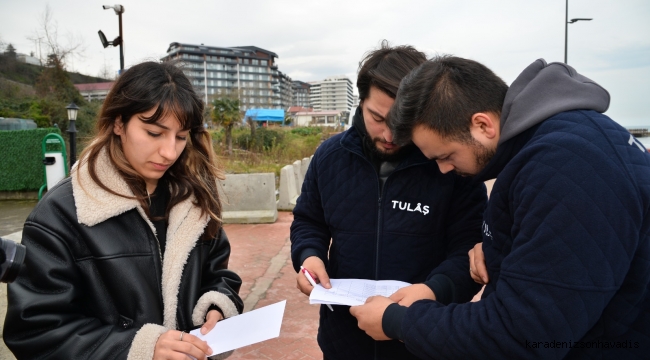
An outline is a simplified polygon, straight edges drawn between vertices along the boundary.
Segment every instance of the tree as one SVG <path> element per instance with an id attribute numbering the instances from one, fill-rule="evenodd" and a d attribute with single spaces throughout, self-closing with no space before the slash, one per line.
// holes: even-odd
<path id="1" fill-rule="evenodd" d="M 115 80 L 115 72 L 113 68 L 107 64 L 106 60 L 104 57 L 104 62 L 102 67 L 100 69 L 97 76 L 102 79 L 109 80 Z"/>
<path id="2" fill-rule="evenodd" d="M 215 124 L 223 126 L 225 134 L 225 138 L 227 146 L 227 154 L 232 155 L 232 130 L 234 125 L 239 121 L 241 117 L 239 100 L 232 98 L 221 98 L 213 100 L 212 105 L 213 106 L 212 113 L 212 119 Z"/>
<path id="3" fill-rule="evenodd" d="M 61 62 L 53 53 L 48 56 L 48 66 L 44 68 L 41 74 L 37 79 L 35 86 L 36 94 L 43 98 L 48 98 L 59 101 L 68 102 L 74 101 L 77 105 L 81 105 L 85 104 L 85 100 L 74 86 L 67 72 L 65 71 Z"/>
<path id="4" fill-rule="evenodd" d="M 17 55 L 16 52 L 16 50 L 11 43 L 9 44 L 8 44 L 5 50 L 4 54 L 9 57 L 15 59 Z"/>
<path id="5" fill-rule="evenodd" d="M 57 22 L 53 20 L 51 11 L 49 5 L 46 5 L 45 11 L 41 15 L 40 24 L 40 28 L 36 30 L 33 36 L 28 39 L 38 43 L 40 48 L 41 40 L 46 48 L 46 59 L 42 58 L 42 54 L 39 54 L 41 63 L 51 63 L 53 55 L 63 69 L 66 69 L 67 61 L 73 57 L 81 57 L 84 50 L 83 42 L 77 39 L 72 35 L 68 33 L 66 45 L 59 40 L 58 26 Z"/>

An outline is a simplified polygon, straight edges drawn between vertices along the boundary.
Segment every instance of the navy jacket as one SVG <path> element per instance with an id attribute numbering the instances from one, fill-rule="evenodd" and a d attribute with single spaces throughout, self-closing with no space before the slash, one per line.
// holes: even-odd
<path id="1" fill-rule="evenodd" d="M 405 309 L 401 324 L 401 336 L 408 349 L 422 358 L 441 359 L 477 358 L 601 358 L 614 359 L 647 358 L 650 350 L 650 155 L 632 135 L 606 116 L 592 110 L 562 111 L 547 118 L 506 117 L 516 114 L 541 113 L 570 98 L 566 96 L 538 102 L 540 98 L 557 94 L 553 89 L 566 89 L 581 83 L 571 102 L 587 106 L 585 101 L 591 101 L 595 110 L 604 111 L 609 103 L 605 91 L 564 64 L 533 63 L 515 82 L 508 93 L 502 116 L 502 136 L 508 136 L 497 148 L 497 153 L 480 175 L 487 178 L 498 175 L 486 210 L 483 231 L 484 251 L 490 280 L 480 302 L 445 306 L 434 301 L 420 301 Z M 547 76 L 552 82 L 534 84 L 537 76 Z M 533 101 L 527 113 L 522 102 Z"/>
<path id="2" fill-rule="evenodd" d="M 387 178 L 381 194 L 378 173 L 363 152 L 362 141 L 357 129 L 353 128 L 324 142 L 317 150 L 306 174 L 301 193 L 294 211 L 294 221 L 291 226 L 292 260 L 297 272 L 305 257 L 316 254 L 325 262 L 329 276 L 333 278 L 389 279 L 430 285 L 439 300 L 446 303 L 468 301 L 481 288 L 469 277 L 467 252 L 481 239 L 480 228 L 486 197 L 485 186 L 452 174 L 444 175 L 440 173 L 436 163 L 426 159 L 415 147 Z M 357 327 L 356 319 L 349 314 L 349 307 L 335 305 L 333 312 L 322 306 L 318 339 L 326 359 L 407 359 L 414 358 L 399 341 L 375 342 Z"/>

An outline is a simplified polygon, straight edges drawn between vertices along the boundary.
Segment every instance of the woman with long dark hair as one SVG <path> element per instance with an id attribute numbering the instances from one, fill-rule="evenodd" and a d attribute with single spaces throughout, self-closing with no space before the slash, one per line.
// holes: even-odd
<path id="1" fill-rule="evenodd" d="M 203 104 L 180 69 L 173 64 L 146 62 L 132 67 L 119 77 L 105 100 L 97 125 L 98 133 L 81 155 L 69 177 L 50 189 L 25 222 L 22 242 L 27 248 L 26 267 L 30 270 L 8 287 L 8 308 L 4 331 L 4 341 L 17 358 L 86 359 L 187 359 L 187 354 L 201 360 L 212 352 L 206 343 L 186 332 L 202 324 L 201 332 L 205 333 L 213 328 L 218 320 L 236 315 L 244 309 L 238 294 L 242 279 L 227 268 L 231 247 L 221 225 L 221 206 L 216 183 L 223 176 L 216 166 L 210 136 L 202 125 Z"/>

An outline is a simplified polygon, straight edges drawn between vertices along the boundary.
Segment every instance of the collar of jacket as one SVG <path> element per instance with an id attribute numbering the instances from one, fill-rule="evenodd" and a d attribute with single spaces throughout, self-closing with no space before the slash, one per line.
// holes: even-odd
<path id="1" fill-rule="evenodd" d="M 192 196 L 173 207 L 170 212 L 168 223 L 166 249 L 163 257 L 162 274 L 162 286 L 164 310 L 164 326 L 172 329 L 176 329 L 176 311 L 178 300 L 178 294 L 182 271 L 191 251 L 207 225 L 209 219 L 208 215 L 201 215 L 201 209 L 193 204 L 195 197 Z M 155 236 L 155 228 L 144 212 L 137 200 L 126 198 L 107 192 L 94 182 L 90 176 L 86 159 L 82 159 L 74 165 L 71 174 L 71 179 L 74 199 L 79 223 L 88 226 L 93 226 L 132 209 L 136 209 L 147 223 Z M 99 179 L 103 184 L 121 194 L 128 196 L 134 195 L 110 161 L 107 152 L 104 148 L 98 156 L 95 169 Z"/>
<path id="2" fill-rule="evenodd" d="M 372 160 L 365 154 L 363 147 L 363 140 L 362 136 L 368 136 L 364 125 L 363 116 L 360 110 L 362 107 L 358 107 L 353 119 L 353 125 L 348 130 L 344 132 L 340 140 L 341 147 L 366 159 L 372 164 Z M 409 166 L 418 165 L 429 161 L 415 145 L 406 145 L 413 148 L 407 152 L 395 170 L 399 170 Z"/>
<path id="3" fill-rule="evenodd" d="M 480 181 L 485 181 L 496 178 L 500 172 L 501 172 L 514 156 L 516 156 L 519 152 L 528 142 L 534 135 L 541 124 L 537 124 L 521 133 L 498 145 L 496 153 L 481 172 L 475 176 L 475 180 Z"/>

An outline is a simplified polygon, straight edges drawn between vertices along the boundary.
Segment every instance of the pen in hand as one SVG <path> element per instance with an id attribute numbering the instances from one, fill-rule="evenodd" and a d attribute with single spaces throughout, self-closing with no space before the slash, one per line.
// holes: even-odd
<path id="1" fill-rule="evenodd" d="M 316 283 L 314 279 L 312 277 L 308 270 L 301 266 L 301 270 L 309 282 L 313 287 L 316 287 Z M 328 308 L 332 311 L 334 310 L 330 304 L 326 304 Z"/>

